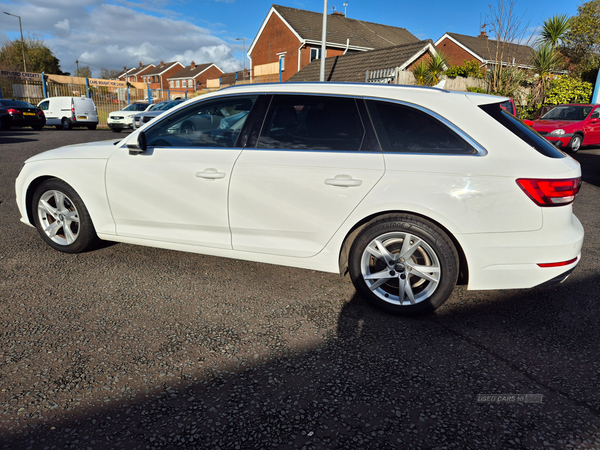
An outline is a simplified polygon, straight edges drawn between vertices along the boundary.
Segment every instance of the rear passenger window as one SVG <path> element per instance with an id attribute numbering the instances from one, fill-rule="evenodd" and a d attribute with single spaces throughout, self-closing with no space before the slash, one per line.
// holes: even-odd
<path id="1" fill-rule="evenodd" d="M 383 151 L 387 152 L 410 153 L 457 154 L 473 154 L 477 153 L 476 149 L 468 143 L 438 119 L 426 113 L 415 108 L 395 103 L 376 101 L 367 101 L 368 108 Z"/>
<path id="2" fill-rule="evenodd" d="M 257 148 L 280 149 L 316 150 L 337 150 L 356 151 L 361 150 L 365 134 L 365 130 L 356 104 L 356 100 L 352 98 L 317 96 L 285 95 L 274 95 L 257 144 Z"/>

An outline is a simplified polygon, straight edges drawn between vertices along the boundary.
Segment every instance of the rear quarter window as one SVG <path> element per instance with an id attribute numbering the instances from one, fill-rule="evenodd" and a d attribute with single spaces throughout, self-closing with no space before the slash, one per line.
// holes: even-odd
<path id="1" fill-rule="evenodd" d="M 552 158 L 563 158 L 567 156 L 551 144 L 534 130 L 512 115 L 501 108 L 500 103 L 491 103 L 493 104 L 480 105 L 480 108 L 495 119 L 499 123 L 526 143 L 537 151 L 545 156 Z"/>
<path id="2" fill-rule="evenodd" d="M 369 112 L 383 151 L 397 153 L 461 154 L 476 154 L 477 150 L 437 118 L 414 107 L 396 103 L 382 101 L 368 100 L 367 103 Z"/>

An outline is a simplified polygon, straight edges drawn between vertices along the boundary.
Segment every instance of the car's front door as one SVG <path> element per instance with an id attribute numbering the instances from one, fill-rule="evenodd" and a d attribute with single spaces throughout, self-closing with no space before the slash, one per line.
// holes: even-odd
<path id="1" fill-rule="evenodd" d="M 600 143 L 600 107 L 596 107 L 591 113 L 584 126 L 584 134 L 585 132 L 584 143 L 586 145 L 594 145 Z"/>
<path id="2" fill-rule="evenodd" d="M 346 219 L 384 174 L 384 161 L 373 131 L 367 118 L 363 100 L 347 97 L 275 94 L 273 98 L 259 136 L 254 144 L 251 137 L 235 165 L 231 182 L 229 202 L 233 249 L 237 250 L 297 257 L 309 257 L 319 253 Z"/>
<path id="3" fill-rule="evenodd" d="M 126 147 L 121 148 L 110 157 L 106 171 L 107 192 L 118 235 L 150 240 L 222 248 L 231 248 L 231 239 L 228 220 L 227 199 L 232 168 L 242 148 L 235 146 L 238 135 L 248 113 L 256 100 L 256 96 L 238 96 L 197 103 L 167 116 L 145 131 L 148 146 L 146 152 L 131 155 Z M 235 125 L 227 120 L 235 115 Z"/>

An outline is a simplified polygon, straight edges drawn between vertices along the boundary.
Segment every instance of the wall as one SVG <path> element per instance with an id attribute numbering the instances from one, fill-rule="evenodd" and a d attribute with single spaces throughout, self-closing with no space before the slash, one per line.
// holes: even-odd
<path id="1" fill-rule="evenodd" d="M 300 46 L 300 42 L 293 32 L 284 23 L 276 14 L 272 14 L 251 53 L 252 68 L 262 65 L 279 61 L 278 53 L 287 52 L 285 55 L 285 69 L 282 75 L 282 81 L 286 81 L 298 71 L 298 51 Z"/>
<path id="2" fill-rule="evenodd" d="M 465 50 L 461 47 L 446 37 L 445 39 L 441 41 L 437 47 L 438 49 L 443 55 L 448 57 L 450 66 L 456 65 L 461 66 L 464 64 L 464 61 L 479 60 L 470 53 Z"/>

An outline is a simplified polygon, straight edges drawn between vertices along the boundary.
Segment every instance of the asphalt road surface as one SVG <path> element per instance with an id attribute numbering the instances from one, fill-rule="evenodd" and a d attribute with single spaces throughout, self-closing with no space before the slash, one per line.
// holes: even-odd
<path id="1" fill-rule="evenodd" d="M 85 254 L 69 255 L 56 252 L 43 242 L 36 230 L 20 223 L 14 199 L 14 181 L 25 158 L 64 144 L 124 137 L 107 131 L 45 129 L 40 132 L 13 130 L 0 134 L 0 447 L 4 449 L 129 449 L 133 448 L 280 449 L 419 448 L 423 449 L 600 448 L 600 150 L 583 149 L 576 156 L 583 166 L 584 184 L 573 208 L 586 229 L 582 261 L 573 275 L 562 285 L 536 289 L 480 292 L 457 288 L 449 301 L 434 314 L 416 319 L 397 318 L 372 309 L 357 295 L 349 279 L 337 275 L 122 244 L 108 244 Z M 496 395 L 485 402 L 476 401 L 481 394 Z"/>

